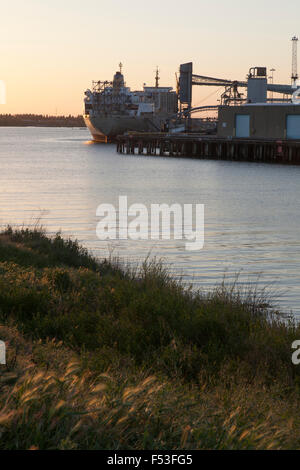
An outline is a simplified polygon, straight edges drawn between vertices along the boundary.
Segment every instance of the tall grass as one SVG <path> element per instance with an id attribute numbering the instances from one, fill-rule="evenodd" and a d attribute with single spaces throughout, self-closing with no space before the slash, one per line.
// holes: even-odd
<path id="1" fill-rule="evenodd" d="M 300 377 L 299 368 L 291 363 L 291 343 L 300 337 L 300 327 L 271 309 L 267 292 L 254 285 L 242 290 L 237 282 L 229 286 L 224 282 L 209 294 L 193 291 L 174 279 L 163 265 L 155 260 L 148 260 L 136 269 L 127 268 L 115 260 L 96 260 L 76 242 L 65 240 L 58 234 L 51 238 L 39 228 L 15 230 L 9 228 L 0 235 L 0 326 L 0 336 L 7 336 L 9 356 L 8 366 L 0 368 L 0 426 L 2 448 L 128 448 L 186 449 L 197 448 L 287 448 L 299 446 L 297 412 Z"/>

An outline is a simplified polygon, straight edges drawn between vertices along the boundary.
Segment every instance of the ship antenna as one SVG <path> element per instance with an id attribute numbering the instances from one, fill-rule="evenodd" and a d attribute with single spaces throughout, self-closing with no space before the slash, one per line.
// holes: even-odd
<path id="1" fill-rule="evenodd" d="M 158 66 L 157 65 L 155 79 L 155 85 L 157 89 L 159 86 L 159 81 L 160 79 Z"/>
<path id="2" fill-rule="evenodd" d="M 120 73 L 122 73 L 122 69 L 123 65 L 122 62 L 119 63 Z"/>

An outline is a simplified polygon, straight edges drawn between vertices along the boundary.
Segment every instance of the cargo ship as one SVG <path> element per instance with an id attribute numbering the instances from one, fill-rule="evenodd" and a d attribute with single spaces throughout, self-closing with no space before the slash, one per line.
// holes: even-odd
<path id="1" fill-rule="evenodd" d="M 84 121 L 92 136 L 95 141 L 106 142 L 114 141 L 116 137 L 130 131 L 145 132 L 156 132 L 168 129 L 168 121 L 178 113 L 178 93 L 171 87 L 159 87 L 159 72 L 157 68 L 154 87 L 144 85 L 143 90 L 139 91 L 133 91 L 126 86 L 122 72 L 122 64 L 119 64 L 119 70 L 115 74 L 112 81 L 93 81 L 92 88 L 85 91 L 84 106 Z"/>

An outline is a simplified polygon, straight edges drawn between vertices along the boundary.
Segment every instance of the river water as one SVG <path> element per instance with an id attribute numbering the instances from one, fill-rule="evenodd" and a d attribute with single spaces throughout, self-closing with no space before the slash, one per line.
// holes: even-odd
<path id="1" fill-rule="evenodd" d="M 51 233 L 61 230 L 64 235 L 76 238 L 98 256 L 104 257 L 110 252 L 132 262 L 144 260 L 147 255 L 161 257 L 172 266 L 173 270 L 197 287 L 208 289 L 220 282 L 225 274 L 229 282 L 240 272 L 239 280 L 242 284 L 254 281 L 261 285 L 270 285 L 279 308 L 300 318 L 300 221 L 299 214 L 300 192 L 300 167 L 254 163 L 199 160 L 185 158 L 149 157 L 117 154 L 114 145 L 95 144 L 90 141 L 90 135 L 86 129 L 49 128 L 1 128 L 0 133 L 0 224 L 2 228 L 9 223 L 14 225 L 33 224 L 38 218 Z M 127 195 L 128 204 L 141 203 L 149 207 L 154 203 L 205 204 L 205 241 L 203 250 L 189 251 L 185 249 L 185 240 L 132 240 L 100 241 L 96 235 L 96 226 L 100 219 L 95 215 L 98 204 L 109 203 L 118 207 L 119 195 Z"/>

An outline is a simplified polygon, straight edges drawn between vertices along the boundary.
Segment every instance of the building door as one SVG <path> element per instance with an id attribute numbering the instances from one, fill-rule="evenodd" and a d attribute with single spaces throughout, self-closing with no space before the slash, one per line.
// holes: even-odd
<path id="1" fill-rule="evenodd" d="M 287 118 L 287 139 L 300 139 L 300 115 L 288 115 Z"/>
<path id="2" fill-rule="evenodd" d="M 250 115 L 245 115 L 239 114 L 241 115 L 236 115 L 235 124 L 236 129 L 236 133 L 235 136 L 238 137 L 242 138 L 249 137 L 250 135 Z"/>

